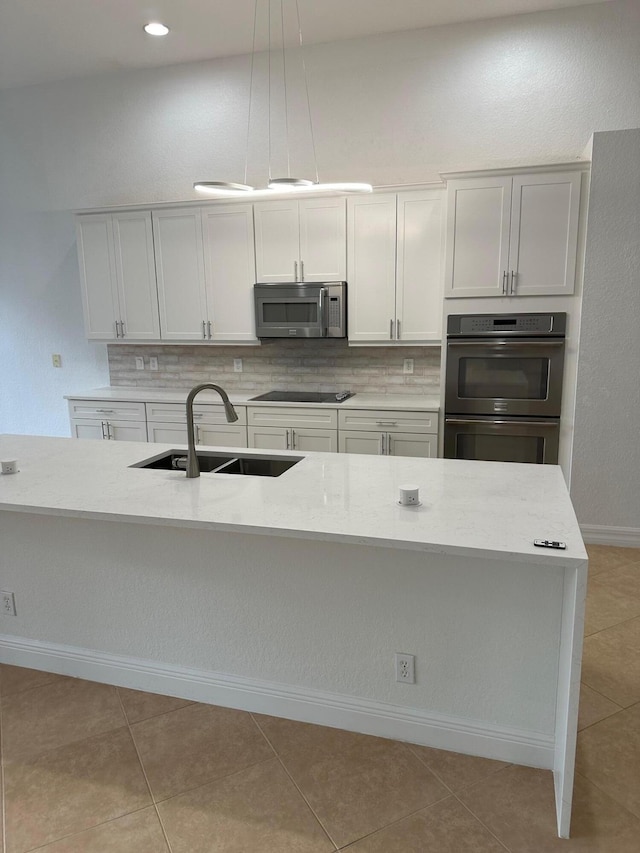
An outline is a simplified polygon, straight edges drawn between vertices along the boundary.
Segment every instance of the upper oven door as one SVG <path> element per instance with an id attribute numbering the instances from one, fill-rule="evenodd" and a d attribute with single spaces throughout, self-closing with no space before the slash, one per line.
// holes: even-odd
<path id="1" fill-rule="evenodd" d="M 464 414 L 497 414 L 560 417 L 564 356 L 564 339 L 471 340 L 449 340 L 447 348 L 445 407 L 447 413 Z"/>
<path id="2" fill-rule="evenodd" d="M 258 337 L 298 338 L 322 337 L 326 336 L 324 316 L 324 305 L 326 297 L 326 288 L 316 285 L 302 285 L 298 284 L 286 285 L 256 284 L 254 288 L 256 319 L 256 333 Z"/>

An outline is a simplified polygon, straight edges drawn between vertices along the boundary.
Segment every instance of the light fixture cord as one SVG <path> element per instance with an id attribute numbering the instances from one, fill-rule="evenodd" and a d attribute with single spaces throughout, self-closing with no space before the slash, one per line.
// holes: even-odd
<path id="1" fill-rule="evenodd" d="M 298 0 L 295 0 L 296 4 L 296 8 L 299 38 L 299 43 L 301 52 L 303 73 L 304 78 L 309 122 L 315 171 L 316 179 L 316 183 L 319 183 L 319 177 L 318 173 L 316 149 L 315 142 L 312 118 L 311 114 L 308 84 L 306 66 L 304 54 L 304 49 L 302 31 L 300 19 L 299 6 Z"/>
<path id="2" fill-rule="evenodd" d="M 284 0 L 280 0 L 281 20 L 282 52 L 283 74 L 284 105 L 285 113 L 285 135 L 286 143 L 287 165 L 287 175 L 291 178 L 290 161 L 289 129 L 288 118 L 288 106 L 287 89 L 286 66 L 285 36 L 284 27 L 284 15 L 283 10 Z"/>
<path id="3" fill-rule="evenodd" d="M 247 136 L 245 160 L 244 180 L 244 184 L 247 185 L 248 171 L 249 144 L 250 136 L 250 129 L 252 106 L 252 100 L 254 88 L 254 64 L 256 49 L 257 15 L 258 11 L 258 0 L 255 0 L 254 9 L 254 15 L 253 34 L 250 79 L 249 105 L 247 123 Z"/>

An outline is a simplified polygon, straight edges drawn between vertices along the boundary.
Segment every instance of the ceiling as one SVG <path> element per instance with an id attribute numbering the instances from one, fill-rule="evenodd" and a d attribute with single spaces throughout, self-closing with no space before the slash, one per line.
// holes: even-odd
<path id="1" fill-rule="evenodd" d="M 117 69 L 155 67 L 248 53 L 252 50 L 254 0 L 54 0 L 0 0 L 0 89 L 78 77 Z M 318 43 L 474 20 L 591 4 L 595 0 L 392 0 L 298 0 L 305 44 Z M 152 20 L 160 20 L 170 27 L 171 33 L 165 38 L 149 37 L 142 30 L 142 26 Z M 284 20 L 291 23 L 291 38 L 295 39 L 295 0 L 284 0 Z M 257 26 L 258 48 L 267 48 L 266 10 L 263 23 Z M 280 0 L 272 0 L 272 15 L 276 32 L 280 32 Z M 259 0 L 260 7 L 266 9 L 267 0 Z"/>

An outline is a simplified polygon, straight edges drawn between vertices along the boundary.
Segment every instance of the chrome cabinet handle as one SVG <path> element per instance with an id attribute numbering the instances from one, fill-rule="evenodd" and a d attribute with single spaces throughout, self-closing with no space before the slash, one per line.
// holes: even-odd
<path id="1" fill-rule="evenodd" d="M 502 294 L 505 295 L 507 294 L 508 286 L 508 273 L 506 270 L 503 272 L 502 285 Z"/>
<path id="2" fill-rule="evenodd" d="M 301 275 L 301 281 L 305 282 L 304 281 L 305 279 L 304 276 L 304 261 L 302 260 L 300 261 Z"/>
<path id="3" fill-rule="evenodd" d="M 511 273 L 511 278 L 510 293 L 511 295 L 515 295 L 515 284 L 516 272 L 512 270 Z"/>
<path id="4" fill-rule="evenodd" d="M 291 449 L 295 449 L 296 445 L 296 437 L 295 430 L 291 428 Z"/>
<path id="5" fill-rule="evenodd" d="M 384 455 L 384 433 L 380 433 L 380 440 L 379 455 Z"/>
<path id="6" fill-rule="evenodd" d="M 286 432 L 286 449 L 290 449 L 290 431 L 287 427 Z"/>
<path id="7" fill-rule="evenodd" d="M 195 424 L 197 425 L 194 425 L 195 435 L 195 441 L 196 445 L 201 443 L 199 425 Z"/>
<path id="8" fill-rule="evenodd" d="M 102 430 L 102 434 L 103 440 L 106 440 L 108 437 L 105 432 L 106 422 L 102 421 L 101 424 Z"/>
<path id="9" fill-rule="evenodd" d="M 401 321 L 398 319 L 396 322 L 396 339 L 400 341 L 401 335 Z"/>
<path id="10" fill-rule="evenodd" d="M 115 330 L 115 334 L 116 338 L 119 338 L 120 337 L 119 332 L 119 326 L 118 321 L 114 321 Z"/>
<path id="11" fill-rule="evenodd" d="M 386 434 L 386 455 L 392 455 L 391 450 L 391 436 L 388 434 Z"/>
<path id="12" fill-rule="evenodd" d="M 125 336 L 125 334 L 124 321 L 120 321 L 120 327 L 121 335 L 120 335 L 123 339 Z"/>
<path id="13" fill-rule="evenodd" d="M 212 327 L 211 321 L 210 321 L 207 322 L 208 337 L 210 340 L 212 336 L 212 331 L 211 327 Z"/>
<path id="14" fill-rule="evenodd" d="M 296 261 L 294 261 L 294 281 L 298 281 L 298 262 Z"/>
<path id="15" fill-rule="evenodd" d="M 202 338 L 205 339 L 206 339 L 206 324 L 204 320 L 202 322 Z"/>
<path id="16" fill-rule="evenodd" d="M 392 318 L 390 321 L 390 331 L 389 336 L 392 341 L 394 337 L 394 321 Z"/>
<path id="17" fill-rule="evenodd" d="M 376 421 L 376 425 L 381 426 L 397 426 L 397 421 Z"/>
<path id="18" fill-rule="evenodd" d="M 112 409 L 97 408 L 99 409 L 94 410 L 99 413 L 114 413 L 114 410 Z"/>

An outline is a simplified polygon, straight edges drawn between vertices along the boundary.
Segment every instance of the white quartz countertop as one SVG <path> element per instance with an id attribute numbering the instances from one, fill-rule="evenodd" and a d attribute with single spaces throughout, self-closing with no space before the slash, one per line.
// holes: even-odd
<path id="1" fill-rule="evenodd" d="M 19 473 L 0 476 L 0 510 L 282 536 L 522 561 L 542 565 L 569 566 L 588 559 L 561 471 L 558 466 L 346 454 L 279 452 L 275 455 L 301 457 L 301 461 L 278 478 L 205 473 L 191 480 L 182 472 L 133 468 L 128 466 L 172 449 L 172 445 L 1 435 L 0 459 L 17 459 Z M 422 506 L 402 507 L 397 504 L 399 485 L 413 483 L 419 486 Z M 541 549 L 532 545 L 535 538 L 566 541 L 567 551 Z M 263 451 L 226 448 L 228 455 L 263 455 Z"/>
<path id="2" fill-rule="evenodd" d="M 327 406 L 343 409 L 411 410 L 416 411 L 438 411 L 440 407 L 439 396 L 428 397 L 420 395 L 399 395 L 357 394 L 341 403 L 298 403 L 267 401 L 252 401 L 251 398 L 265 392 L 236 393 L 229 391 L 229 397 L 232 403 L 239 405 L 274 406 L 289 406 L 298 407 L 302 406 L 321 407 Z M 124 387 L 112 386 L 87 391 L 82 393 L 65 395 L 65 399 L 84 400 L 127 401 L 138 401 L 154 403 L 185 403 L 190 389 L 154 389 L 139 387 Z M 221 403 L 219 395 L 212 391 L 203 391 L 197 397 L 197 403 Z"/>

